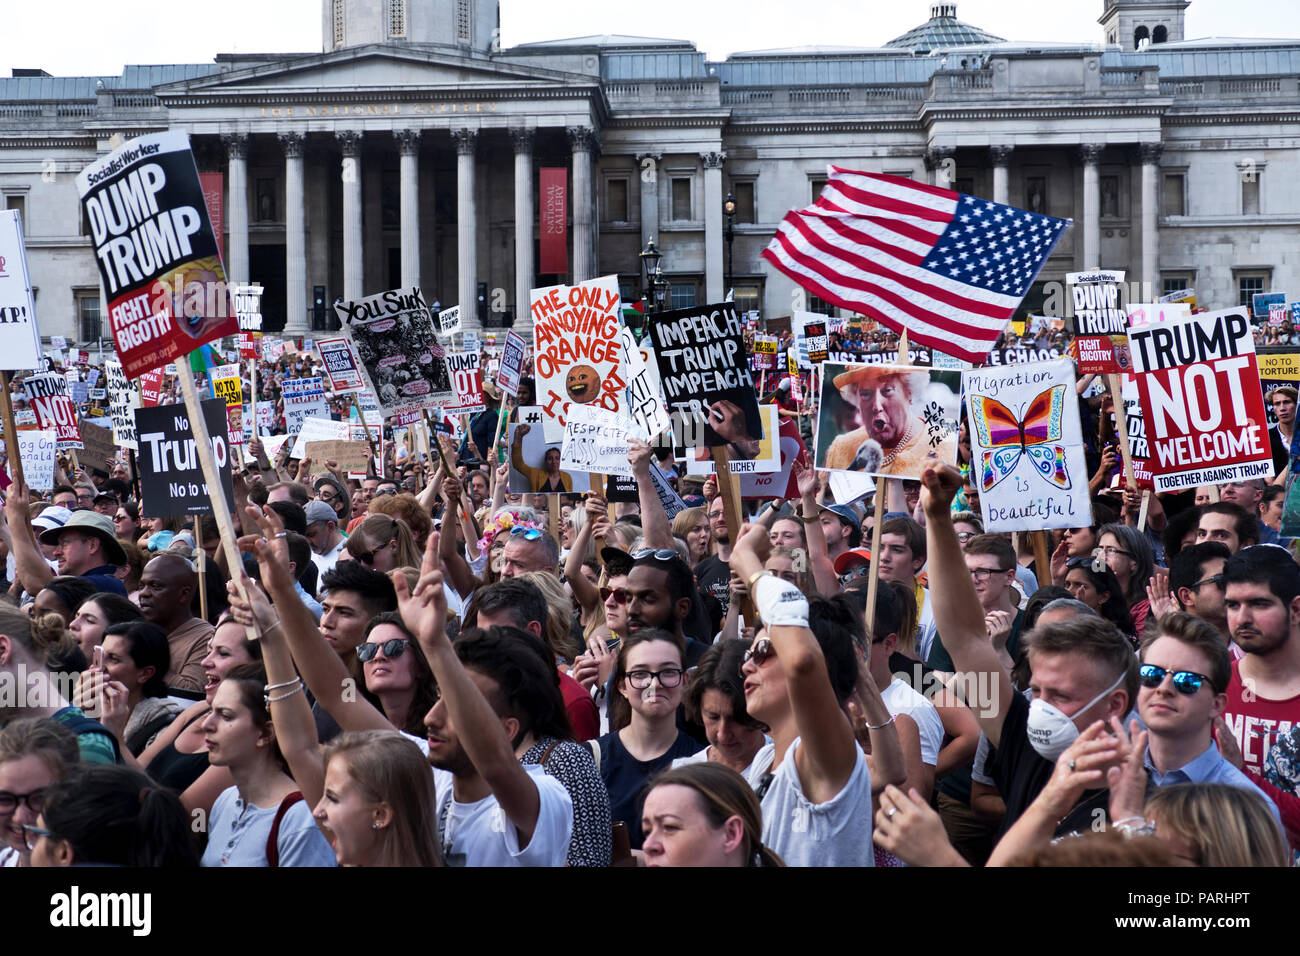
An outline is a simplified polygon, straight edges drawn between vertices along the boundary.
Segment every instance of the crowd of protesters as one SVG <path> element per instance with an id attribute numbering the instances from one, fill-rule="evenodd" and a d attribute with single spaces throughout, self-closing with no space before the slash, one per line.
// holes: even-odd
<path id="1" fill-rule="evenodd" d="M 240 566 L 229 566 L 213 517 L 151 519 L 128 460 L 60 464 L 50 493 L 9 486 L 0 523 L 9 599 L 0 605 L 0 865 L 281 866 L 1290 865 L 1300 837 L 1300 564 L 1280 531 L 1297 391 L 1271 392 L 1279 482 L 1248 481 L 1148 497 L 1122 486 L 1105 389 L 1081 387 L 1094 524 L 1049 534 L 1044 568 L 1027 535 L 984 534 L 964 439 L 956 463 L 929 462 L 919 479 L 896 483 L 884 510 L 866 499 L 835 502 L 825 473 L 794 465 L 797 499 L 744 502 L 737 521 L 714 479 L 680 474 L 668 448 L 631 445 L 639 502 L 610 504 L 599 493 L 511 494 L 509 440 L 492 447 L 501 394 L 488 385 L 487 408 L 441 448 L 385 437 L 366 478 L 351 479 L 333 463 L 266 455 L 270 433 L 283 430 L 282 380 L 321 374 L 310 352 L 260 365 L 257 399 L 272 405 L 272 425 L 233 474 Z M 809 411 L 775 375 L 764 397 L 804 423 Z M 898 347 L 885 333 L 846 334 L 837 346 L 875 353 Z M 657 468 L 688 507 L 669 520 L 650 472 Z M 347 419 L 350 400 L 331 396 L 331 414 Z M 525 376 L 517 405 L 532 405 L 533 381 Z"/>

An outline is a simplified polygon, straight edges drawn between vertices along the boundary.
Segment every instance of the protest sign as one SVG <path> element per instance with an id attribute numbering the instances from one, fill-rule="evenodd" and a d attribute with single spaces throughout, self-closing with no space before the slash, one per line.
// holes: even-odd
<path id="1" fill-rule="evenodd" d="M 80 457 L 84 467 L 108 474 L 107 459 L 116 459 L 117 448 L 111 427 L 103 427 L 83 419 L 80 423 L 80 430 L 83 443 L 83 450 Z"/>
<path id="2" fill-rule="evenodd" d="M 342 440 L 331 440 L 303 442 L 305 457 L 312 461 L 310 474 L 317 474 L 327 471 L 325 461 L 335 461 L 339 469 L 350 475 L 357 473 L 364 475 L 368 461 L 371 455 L 370 447 L 366 441 Z"/>
<path id="3" fill-rule="evenodd" d="M 680 496 L 671 486 L 659 468 L 652 464 L 650 471 L 651 480 L 661 505 L 670 521 L 678 514 L 687 510 L 687 506 Z"/>
<path id="4" fill-rule="evenodd" d="M 444 413 L 449 415 L 470 414 L 484 411 L 486 407 L 483 396 L 480 364 L 481 356 L 478 351 L 472 352 L 453 352 L 447 354 L 447 365 L 452 381 L 455 397 L 454 403 L 444 407 Z"/>
<path id="5" fill-rule="evenodd" d="M 448 336 L 460 331 L 461 323 L 460 306 L 458 305 L 438 312 L 439 335 Z"/>
<path id="6" fill-rule="evenodd" d="M 1147 490 L 1155 490 L 1149 461 L 1150 451 L 1147 439 L 1146 425 L 1136 379 L 1131 373 L 1124 373 L 1121 389 L 1130 456 L 1137 488 Z"/>
<path id="7" fill-rule="evenodd" d="M 68 393 L 68 383 L 65 377 L 56 373 L 45 373 L 26 376 L 22 383 L 30 406 L 36 415 L 41 429 L 56 431 L 59 450 L 83 447 L 78 427 L 76 409 Z"/>
<path id="8" fill-rule="evenodd" d="M 779 468 L 768 473 L 747 472 L 739 475 L 739 484 L 742 498 L 769 500 L 773 498 L 797 499 L 800 495 L 796 479 L 792 473 L 792 463 L 797 460 L 804 468 L 812 468 L 812 462 L 800 436 L 797 420 L 773 416 L 777 423 L 777 447 L 779 454 Z M 770 406 L 764 406 L 765 415 Z"/>
<path id="9" fill-rule="evenodd" d="M 1265 320 L 1269 318 L 1271 307 L 1286 304 L 1287 296 L 1286 292 L 1268 292 L 1266 293 L 1253 293 L 1251 301 L 1252 317 L 1257 320 Z"/>
<path id="10" fill-rule="evenodd" d="M 607 503 L 634 503 L 639 502 L 639 491 L 635 478 L 618 475 L 612 475 L 607 478 L 605 489 L 605 499 Z"/>
<path id="11" fill-rule="evenodd" d="M 354 301 L 338 302 L 335 307 L 345 336 L 352 345 L 366 383 L 375 394 L 385 416 L 408 410 L 431 409 L 450 402 L 454 396 L 445 360 L 445 350 L 437 341 L 434 317 L 420 288 L 391 290 Z"/>
<path id="12" fill-rule="evenodd" d="M 807 312 L 795 312 L 792 318 L 792 326 L 795 330 L 796 342 L 799 352 L 800 363 L 806 367 L 820 364 L 828 360 L 828 318 L 823 315 Z"/>
<path id="13" fill-rule="evenodd" d="M 1066 280 L 1071 292 L 1072 318 L 1071 330 L 1075 336 L 1079 373 L 1115 374 L 1127 370 L 1130 366 L 1126 340 L 1129 323 L 1121 299 L 1124 275 L 1122 271 L 1100 270 L 1089 272 L 1067 274 Z"/>
<path id="14" fill-rule="evenodd" d="M 829 362 L 849 365 L 860 364 L 899 364 L 897 349 L 883 352 L 850 352 L 841 350 L 829 353 Z M 922 367 L 931 367 L 935 365 L 934 354 L 930 349 L 923 347 L 909 347 L 907 364 Z"/>
<path id="15" fill-rule="evenodd" d="M 1295 346 L 1270 346 L 1256 348 L 1262 394 L 1265 399 L 1265 407 L 1270 428 L 1276 423 L 1277 419 L 1269 394 L 1277 387 L 1286 386 L 1300 389 L 1300 349 Z"/>
<path id="16" fill-rule="evenodd" d="M 547 441 L 562 441 L 567 412 L 571 404 L 594 404 L 610 412 L 625 413 L 625 381 L 623 375 L 619 334 L 621 310 L 618 277 L 610 275 L 571 286 L 558 286 L 532 290 L 531 311 L 534 325 L 536 388 L 538 405 L 543 409 L 543 425 Z"/>
<path id="17" fill-rule="evenodd" d="M 1049 528 L 1074 528 L 1092 525 L 1088 480 L 1072 362 L 1065 360 L 997 368 L 974 369 L 963 372 L 962 381 L 970 421 L 972 480 L 977 488 L 986 531 L 1037 531 Z"/>
<path id="18" fill-rule="evenodd" d="M 365 387 L 357 361 L 350 344 L 345 337 L 321 339 L 317 344 L 325 371 L 330 380 L 332 392 L 338 394 L 361 390 Z"/>
<path id="19" fill-rule="evenodd" d="M 66 337 L 59 335 L 53 335 L 51 338 L 51 344 L 54 349 L 61 350 L 67 348 L 67 341 Z"/>
<path id="20" fill-rule="evenodd" d="M 763 435 L 753 377 L 744 360 L 743 329 L 734 303 L 725 302 L 720 304 L 660 313 L 650 318 L 651 339 L 658 365 L 666 403 L 670 411 L 681 409 L 689 422 L 704 423 L 703 444 L 712 447 L 728 444 L 759 441 Z M 700 445 L 699 428 L 694 428 L 687 445 Z"/>
<path id="21" fill-rule="evenodd" d="M 629 476 L 633 474 L 631 465 L 628 460 L 629 438 L 636 437 L 638 425 L 629 418 L 589 405 L 574 404 L 569 410 L 561 452 L 561 467 L 572 474 L 582 472 Z"/>
<path id="22" fill-rule="evenodd" d="M 238 332 L 237 320 L 187 134 L 177 129 L 138 137 L 84 168 L 76 179 L 97 260 L 116 351 L 129 378 L 157 367 L 208 342 Z"/>
<path id="23" fill-rule="evenodd" d="M 506 337 L 506 341 L 502 354 L 497 379 L 497 384 L 504 392 L 513 396 L 517 396 L 526 346 L 526 341 L 514 331 L 508 331 Z"/>
<path id="24" fill-rule="evenodd" d="M 305 419 L 314 418 L 328 418 L 330 414 L 329 405 L 325 395 L 320 376 L 305 379 L 287 380 L 282 383 L 282 393 L 286 432 L 291 435 L 298 435 Z"/>
<path id="25" fill-rule="evenodd" d="M 795 351 L 791 350 L 787 356 L 788 378 L 791 389 L 791 398 L 797 403 L 802 403 L 804 397 L 802 381 L 799 374 L 799 369 Z"/>
<path id="26" fill-rule="evenodd" d="M 239 364 L 215 366 L 210 373 L 215 397 L 224 402 L 227 412 L 229 440 L 232 445 L 242 445 L 244 441 L 244 409 L 242 397 L 242 383 Z"/>
<path id="27" fill-rule="evenodd" d="M 89 388 L 88 383 L 81 381 L 73 381 L 68 383 L 68 391 L 70 400 L 76 405 L 85 404 L 89 399 Z"/>
<path id="28" fill-rule="evenodd" d="M 1288 307 L 1284 304 L 1271 304 L 1269 307 L 1268 324 L 1271 327 L 1280 327 L 1285 323 L 1288 313 Z"/>
<path id="29" fill-rule="evenodd" d="M 213 507 L 196 448 L 195 435 L 208 434 L 214 462 L 219 473 L 227 512 L 234 500 L 230 452 L 226 431 L 227 418 L 224 404 L 216 399 L 201 402 L 204 421 L 199 428 L 192 427 L 186 405 L 180 404 L 138 409 L 136 413 L 136 425 L 140 443 L 139 474 L 142 496 L 141 515 L 151 517 L 167 517 L 210 514 Z"/>
<path id="30" fill-rule="evenodd" d="M 777 340 L 776 336 L 755 335 L 753 344 L 756 370 L 769 371 L 776 369 Z"/>
<path id="31" fill-rule="evenodd" d="M 1190 288 L 1183 288 L 1166 294 L 1159 297 L 1157 301 L 1161 303 L 1179 303 L 1188 305 L 1190 310 L 1196 310 L 1196 294 L 1194 289 Z"/>
<path id="32" fill-rule="evenodd" d="M 591 487 L 589 473 L 561 470 L 561 442 L 547 443 L 542 426 L 543 416 L 542 409 L 535 407 L 520 408 L 520 422 L 507 425 L 507 438 L 510 448 L 510 464 L 509 486 L 511 493 L 569 493 Z"/>
<path id="33" fill-rule="evenodd" d="M 634 335 L 628 327 L 621 326 L 619 332 L 623 353 L 624 371 L 628 381 L 626 400 L 627 412 L 640 429 L 640 438 L 647 442 L 653 442 L 655 438 L 671 425 L 671 417 L 663 399 L 658 367 L 652 346 L 648 343 L 638 344 Z"/>
<path id="34" fill-rule="evenodd" d="M 34 305 L 34 298 L 27 267 L 21 218 L 17 209 L 0 210 L 0 367 L 6 370 L 20 370 L 36 369 L 41 366 L 41 345 Z"/>
<path id="35" fill-rule="evenodd" d="M 107 390 L 103 388 L 88 387 L 88 396 L 91 401 L 104 401 L 107 397 Z"/>
<path id="36" fill-rule="evenodd" d="M 139 376 L 140 394 L 141 407 L 153 407 L 159 404 L 161 388 L 165 377 L 162 371 L 153 370 L 143 373 Z M 122 374 L 126 374 L 124 369 Z"/>
<path id="37" fill-rule="evenodd" d="M 237 284 L 232 287 L 232 294 L 239 332 L 245 333 L 260 333 L 262 329 L 262 315 L 260 311 L 260 301 L 264 288 L 258 284 Z"/>
<path id="38" fill-rule="evenodd" d="M 995 348 L 991 350 L 984 364 L 988 366 L 999 366 L 1037 362 L 1046 362 L 1061 358 L 1063 353 L 1060 348 L 1052 347 L 1012 347 L 1008 348 Z"/>
<path id="39" fill-rule="evenodd" d="M 1262 395 L 1257 385 L 1258 371 L 1249 316 L 1242 307 L 1130 328 L 1129 338 L 1145 419 L 1155 489 L 1161 493 L 1205 483 L 1215 484 L 1272 476 L 1273 468 Z"/>
<path id="40" fill-rule="evenodd" d="M 841 365 L 830 363 L 823 366 L 815 459 L 818 468 L 853 471 L 899 478 L 919 478 L 926 464 L 935 461 L 956 463 L 960 378 L 960 372 L 891 365 Z"/>
<path id="41" fill-rule="evenodd" d="M 334 420 L 324 416 L 304 418 L 300 423 L 290 457 L 298 460 L 304 457 L 306 444 L 318 441 L 348 441 L 350 432 L 348 423 Z"/>
<path id="42" fill-rule="evenodd" d="M 6 443 L 10 449 L 16 440 L 25 481 L 29 488 L 35 491 L 49 491 L 53 489 L 57 449 L 57 433 L 53 431 L 23 430 Z"/>
<path id="43" fill-rule="evenodd" d="M 261 356 L 261 350 L 259 341 L 260 333 L 246 332 L 240 331 L 236 337 L 238 358 L 255 359 Z"/>
<path id="44" fill-rule="evenodd" d="M 779 418 L 776 405 L 761 405 L 759 409 L 763 425 L 763 438 L 754 446 L 747 445 L 733 449 L 729 458 L 729 469 L 732 474 L 765 474 L 777 471 L 781 466 L 779 438 Z M 688 447 L 687 474 L 714 474 L 714 462 L 708 448 L 704 446 Z"/>
<path id="45" fill-rule="evenodd" d="M 871 477 L 862 473 L 844 472 L 830 472 L 828 485 L 836 503 L 841 504 L 849 504 L 875 492 L 875 483 Z"/>
<path id="46" fill-rule="evenodd" d="M 259 430 L 265 429 L 269 431 L 275 424 L 275 409 L 271 404 L 264 402 L 260 402 L 257 407 L 256 416 L 256 425 Z"/>

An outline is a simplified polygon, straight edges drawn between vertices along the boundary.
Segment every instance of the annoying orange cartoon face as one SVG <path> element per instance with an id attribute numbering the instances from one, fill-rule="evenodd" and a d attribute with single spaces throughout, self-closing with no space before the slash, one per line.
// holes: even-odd
<path id="1" fill-rule="evenodd" d="M 596 369 L 588 364 L 574 365 L 568 372 L 566 378 L 566 390 L 570 399 L 578 403 L 588 403 L 599 397 L 601 380 Z"/>

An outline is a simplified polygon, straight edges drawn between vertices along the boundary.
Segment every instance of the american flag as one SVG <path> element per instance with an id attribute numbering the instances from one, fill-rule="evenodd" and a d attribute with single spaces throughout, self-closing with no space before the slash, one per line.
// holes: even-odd
<path id="1" fill-rule="evenodd" d="M 894 176 L 830 167 L 827 185 L 814 205 L 787 213 L 763 256 L 781 271 L 825 301 L 875 319 L 899 333 L 906 327 L 911 341 L 977 364 L 982 364 L 1071 220 L 1057 219 Z"/>

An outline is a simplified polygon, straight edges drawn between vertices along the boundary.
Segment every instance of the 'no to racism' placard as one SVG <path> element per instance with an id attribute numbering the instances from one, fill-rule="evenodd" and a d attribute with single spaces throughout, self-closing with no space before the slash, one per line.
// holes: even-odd
<path id="1" fill-rule="evenodd" d="M 1216 484 L 1273 476 L 1273 467 L 1249 314 L 1242 307 L 1130 328 L 1129 343 L 1143 408 L 1153 477 L 1158 493 L 1203 484 Z"/>

